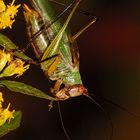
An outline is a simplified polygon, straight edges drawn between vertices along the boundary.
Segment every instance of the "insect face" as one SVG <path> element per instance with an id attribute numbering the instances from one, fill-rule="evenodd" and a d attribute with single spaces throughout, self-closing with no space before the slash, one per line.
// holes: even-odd
<path id="1" fill-rule="evenodd" d="M 60 90 L 56 95 L 56 97 L 60 99 L 65 100 L 71 97 L 75 97 L 83 95 L 87 94 L 85 95 L 89 94 L 88 93 L 87 89 L 81 84 L 77 84 L 79 85 L 75 85 L 70 87 L 66 87 Z"/>

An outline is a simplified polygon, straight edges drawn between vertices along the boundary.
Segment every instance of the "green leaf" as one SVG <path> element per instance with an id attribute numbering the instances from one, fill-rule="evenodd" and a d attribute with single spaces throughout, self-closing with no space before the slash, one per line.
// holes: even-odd
<path id="1" fill-rule="evenodd" d="M 14 53 L 14 55 L 22 59 L 28 61 L 26 60 L 30 60 L 32 59 L 23 53 L 24 52 L 18 51 L 19 49 L 8 37 L 0 33 L 0 46 L 1 46 L 5 49 L 9 51 L 16 50 Z"/>
<path id="2" fill-rule="evenodd" d="M 15 111 L 13 115 L 15 117 L 9 121 L 11 122 L 8 122 L 8 121 L 1 126 L 0 127 L 0 137 L 1 137 L 13 130 L 19 127 L 20 125 L 22 115 L 21 111 Z"/>
<path id="3" fill-rule="evenodd" d="M 54 101 L 59 100 L 57 99 L 52 97 L 46 94 L 40 90 L 24 83 L 15 81 L 3 80 L 1 80 L 0 83 L 0 87 L 6 87 L 10 90 L 16 92 L 17 92 L 28 95 L 37 97 L 46 99 Z"/>
<path id="4" fill-rule="evenodd" d="M 33 60 L 22 52 L 20 51 L 15 51 L 14 54 L 16 56 L 19 58 L 20 58 L 26 61 Z"/>
<path id="5" fill-rule="evenodd" d="M 0 45 L 5 48 L 5 49 L 11 51 L 9 50 L 14 50 L 19 48 L 6 36 L 0 33 Z"/>

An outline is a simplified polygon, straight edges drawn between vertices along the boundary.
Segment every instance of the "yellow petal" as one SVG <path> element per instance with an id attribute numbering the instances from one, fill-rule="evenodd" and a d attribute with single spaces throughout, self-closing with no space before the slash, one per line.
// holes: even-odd
<path id="1" fill-rule="evenodd" d="M 0 0 L 0 29 L 4 29 L 8 27 L 11 28 L 14 21 L 15 21 L 14 18 L 16 15 L 18 11 L 18 9 L 20 6 L 20 4 L 16 6 L 14 4 L 15 0 L 12 1 L 12 3 L 6 6 L 3 1 L 4 0 Z"/>
<path id="2" fill-rule="evenodd" d="M 6 6 L 3 1 L 4 0 L 0 0 L 0 13 L 4 11 L 5 11 L 6 7 Z"/>
<path id="3" fill-rule="evenodd" d="M 3 108 L 1 103 L 0 114 L 0 126 L 2 126 L 6 121 L 10 122 L 11 119 L 14 118 L 13 114 L 15 111 L 16 110 L 11 111 L 9 110 L 10 104 L 10 102 L 7 107 L 8 108 Z M 0 95 L 3 100 L 2 96 L 2 94 L 0 91 Z"/>
<path id="4" fill-rule="evenodd" d="M 12 57 L 10 53 L 6 53 L 4 50 L 0 50 L 0 71 L 4 70 L 3 69 L 6 65 L 6 64 L 12 60 Z"/>

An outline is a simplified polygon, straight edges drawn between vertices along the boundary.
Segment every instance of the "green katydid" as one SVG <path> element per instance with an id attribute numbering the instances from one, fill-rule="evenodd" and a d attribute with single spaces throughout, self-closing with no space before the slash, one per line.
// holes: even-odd
<path id="1" fill-rule="evenodd" d="M 6 57 L 6 59 L 1 59 L 1 61 L 3 65 L 1 65 L 1 71 L 0 78 L 15 75 L 13 74 L 17 74 L 20 76 L 29 66 L 27 68 L 23 66 L 24 63 L 22 63 L 22 70 L 24 71 L 20 73 L 21 74 L 15 72 L 16 68 L 17 67 L 18 67 L 19 60 L 22 62 L 22 60 L 30 62 L 33 62 L 31 58 L 27 56 L 21 51 L 18 48 L 9 38 L 2 34 L 0 34 L 0 46 L 4 48 L 4 51 L 2 51 L 2 55 L 3 53 Z M 35 88 L 20 82 L 13 81 L 7 80 L 1 80 L 0 83 L 0 87 L 6 87 L 10 90 L 12 91 L 21 93 L 38 97 L 48 99 L 52 101 L 59 100 L 61 100 L 61 98 L 54 98 L 47 95 L 41 91 Z M 52 53 L 52 48 L 56 42 L 56 41 L 59 43 L 61 39 L 69 22 L 79 2 L 76 2 L 76 4 L 73 9 L 71 13 L 66 22 L 60 31 L 58 28 L 58 33 L 52 42 L 49 47 Z M 45 65 L 48 66 L 44 63 L 49 63 L 53 66 L 54 64 L 55 66 L 56 60 L 55 63 L 51 60 L 55 58 L 53 58 L 52 55 L 54 56 L 56 55 L 55 51 L 53 54 L 49 55 L 45 54 L 47 53 L 45 50 L 44 55 L 41 60 L 42 61 L 41 65 L 43 70 Z M 70 55 L 69 58 L 69 63 L 73 61 L 72 60 L 70 57 L 72 57 L 69 49 L 67 45 L 68 50 L 64 48 L 60 48 L 65 51 L 66 51 L 66 54 L 64 55 Z M 18 57 L 18 59 L 15 63 L 11 65 L 11 64 L 14 60 L 12 59 L 17 59 L 16 57 Z M 78 82 L 82 83 L 80 79 L 80 76 L 78 70 L 77 73 L 79 77 Z M 48 59 L 46 57 L 52 58 L 52 59 L 43 62 L 44 59 Z M 4 130 L 1 135 L 4 135 L 7 130 L 6 131 Z M 64 40 L 63 43 L 64 44 L 65 44 Z M 57 56 L 56 56 L 57 58 L 59 57 Z M 8 60 L 9 58 L 11 60 Z M 50 60 L 52 62 L 49 62 Z M 62 65 L 64 65 L 63 62 Z M 67 36 L 66 38 L 68 39 Z M 58 47 L 57 45 L 56 48 Z M 59 60 L 60 62 L 60 57 Z M 77 83 L 76 86 L 78 85 Z M 59 37 L 60 35 L 61 37 Z M 8 55 L 8 59 L 7 58 Z M 1 58 L 3 58 L 2 56 Z M 9 63 L 10 61 L 10 65 Z M 7 65 L 8 63 L 8 67 Z M 14 68 L 13 66 L 14 64 Z M 3 130 L 2 128 L 1 130 Z"/>
<path id="2" fill-rule="evenodd" d="M 74 6 L 71 12 L 63 26 L 62 27 L 58 19 L 56 22 L 55 22 L 41 34 L 36 35 L 37 36 L 31 43 L 37 57 L 43 61 L 47 58 L 51 57 L 54 55 L 59 55 L 47 61 L 43 62 L 40 64 L 42 69 L 47 76 L 51 80 L 56 81 L 56 83 L 53 89 L 51 90 L 55 95 L 58 99 L 63 100 L 67 99 L 70 97 L 74 97 L 82 95 L 86 95 L 88 94 L 87 89 L 83 86 L 79 70 L 79 53 L 77 50 L 77 46 L 75 42 L 75 41 L 80 34 L 96 21 L 96 18 L 93 19 L 92 22 L 74 36 L 72 37 L 66 30 L 67 27 L 74 13 L 80 2 L 79 0 L 72 1 Z M 42 1 L 37 0 L 33 0 L 31 4 L 33 5 L 34 9 L 34 10 L 31 9 L 25 5 L 24 8 L 26 12 L 24 13 L 27 25 L 28 34 L 31 41 L 31 37 L 35 34 L 45 25 L 46 26 L 50 24 L 54 17 L 54 13 L 51 11 L 53 11 L 50 6 L 49 1 L 41 0 Z M 61 89 L 60 87 L 63 83 L 64 87 L 64 88 Z"/>

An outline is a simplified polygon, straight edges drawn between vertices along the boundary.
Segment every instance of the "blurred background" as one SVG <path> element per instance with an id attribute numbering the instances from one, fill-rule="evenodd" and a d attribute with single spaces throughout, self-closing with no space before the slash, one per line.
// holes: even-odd
<path id="1" fill-rule="evenodd" d="M 83 0 L 81 3 L 80 8 L 92 13 L 98 17 L 98 21 L 79 37 L 78 42 L 80 54 L 80 72 L 85 86 L 86 86 L 90 93 L 94 94 L 96 100 L 111 117 L 114 130 L 112 140 L 140 140 L 140 120 L 126 112 L 102 98 L 105 98 L 127 109 L 138 116 L 140 116 L 140 37 L 140 0 Z M 11 108 L 18 110 L 22 110 L 23 114 L 21 125 L 18 129 L 1 138 L 3 140 L 66 140 L 66 137 L 62 128 L 58 111 L 57 103 L 54 103 L 54 106 L 51 111 L 48 111 L 48 107 L 49 101 L 27 96 L 25 95 L 12 93 L 7 90 L 3 90 L 6 103 L 4 104 L 7 105 L 11 101 Z M 108 116 L 95 104 L 84 97 L 76 97 L 60 103 L 64 123 L 68 133 L 72 140 L 108 140 L 111 134 L 111 128 Z M 8 29 L 0 32 L 2 32 L 13 40 L 16 44 L 22 48 L 25 47 L 28 41 L 26 33 L 26 29 L 21 8 L 12 30 Z M 42 71 L 37 66 L 33 66 L 18 80 L 32 85 L 46 92 L 47 93 L 51 85 L 45 77 Z M 77 13 L 74 17 L 70 25 L 73 34 L 75 33 L 91 21 L 92 17 L 87 16 Z M 54 5 L 59 11 L 64 10 L 62 6 Z M 69 3 L 70 1 L 59 0 L 60 2 Z M 20 0 L 15 3 L 22 3 L 26 1 Z M 26 53 L 33 57 L 30 51 Z"/>

